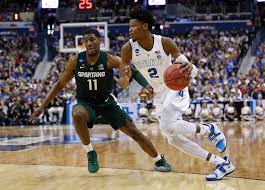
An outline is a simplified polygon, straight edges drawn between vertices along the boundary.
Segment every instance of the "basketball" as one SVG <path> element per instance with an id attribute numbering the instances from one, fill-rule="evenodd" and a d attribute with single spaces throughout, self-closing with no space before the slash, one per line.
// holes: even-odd
<path id="1" fill-rule="evenodd" d="M 164 81 L 167 87 L 173 90 L 181 90 L 188 86 L 189 84 L 190 79 L 189 76 L 187 77 L 182 73 L 180 73 L 179 64 L 172 64 L 165 70 L 164 75 Z"/>

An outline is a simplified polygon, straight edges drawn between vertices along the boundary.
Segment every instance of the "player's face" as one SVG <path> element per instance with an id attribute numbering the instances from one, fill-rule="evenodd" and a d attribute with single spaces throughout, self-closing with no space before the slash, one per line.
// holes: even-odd
<path id="1" fill-rule="evenodd" d="M 143 34 L 147 31 L 146 28 L 147 26 L 148 28 L 147 24 L 140 21 L 136 19 L 131 19 L 129 23 L 129 33 L 130 37 L 134 40 L 138 40 L 138 39 L 142 38 Z"/>
<path id="2" fill-rule="evenodd" d="M 86 48 L 86 50 L 89 56 L 90 55 L 94 55 L 98 53 L 100 49 L 100 39 L 94 34 L 85 34 L 83 37 L 83 42 Z"/>

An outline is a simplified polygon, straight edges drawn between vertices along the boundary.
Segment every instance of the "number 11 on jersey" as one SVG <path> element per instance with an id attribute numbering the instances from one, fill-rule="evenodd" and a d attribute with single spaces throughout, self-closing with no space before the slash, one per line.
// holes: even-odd
<path id="1" fill-rule="evenodd" d="M 91 79 L 86 80 L 88 81 L 89 89 L 90 90 L 98 90 L 97 85 L 97 79 L 92 79 L 94 80 Z"/>

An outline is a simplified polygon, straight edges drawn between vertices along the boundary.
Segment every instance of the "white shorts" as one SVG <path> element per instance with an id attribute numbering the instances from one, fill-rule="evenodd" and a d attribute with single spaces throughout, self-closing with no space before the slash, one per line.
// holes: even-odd
<path id="1" fill-rule="evenodd" d="M 166 114 L 170 114 L 170 116 L 174 117 L 175 118 L 182 118 L 182 114 L 183 114 L 188 110 L 190 103 L 190 98 L 188 90 L 188 86 L 181 91 L 177 91 L 169 90 L 169 89 L 162 93 L 157 96 L 158 99 L 156 103 L 157 113 L 157 114 L 161 116 L 165 114 L 162 112 L 167 112 Z"/>

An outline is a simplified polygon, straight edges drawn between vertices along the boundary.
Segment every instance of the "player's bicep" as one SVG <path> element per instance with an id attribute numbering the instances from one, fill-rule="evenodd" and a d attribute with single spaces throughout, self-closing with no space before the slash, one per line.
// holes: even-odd
<path id="1" fill-rule="evenodd" d="M 108 69 L 116 68 L 120 68 L 122 62 L 120 57 L 111 55 L 112 54 L 107 54 L 107 60 L 108 58 L 107 66 L 108 64 Z"/>
<path id="2" fill-rule="evenodd" d="M 167 55 L 171 55 L 174 61 L 180 54 L 181 54 L 179 49 L 176 44 L 172 39 L 167 37 L 163 37 L 162 39 L 162 43 L 163 47 L 164 50 Z"/>
<path id="3" fill-rule="evenodd" d="M 122 65 L 127 65 L 131 63 L 132 55 L 132 50 L 130 42 L 127 42 L 127 43 L 123 45 L 121 49 L 121 53 Z"/>
<path id="4" fill-rule="evenodd" d="M 74 74 L 74 70 L 76 65 L 77 59 L 77 58 L 78 57 L 75 56 L 71 57 L 69 61 L 66 64 L 65 69 L 59 76 L 59 83 L 64 86 L 66 84 L 73 78 Z"/>

